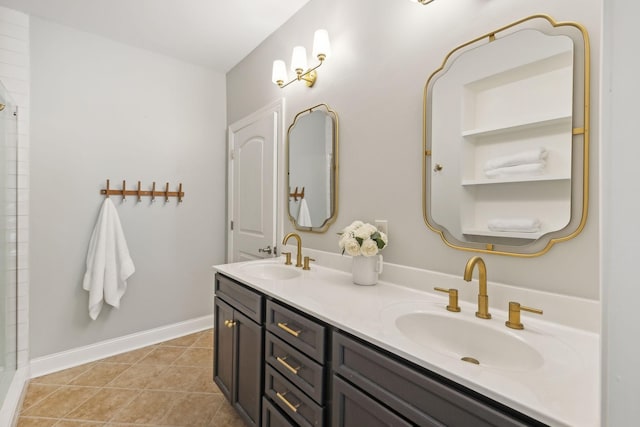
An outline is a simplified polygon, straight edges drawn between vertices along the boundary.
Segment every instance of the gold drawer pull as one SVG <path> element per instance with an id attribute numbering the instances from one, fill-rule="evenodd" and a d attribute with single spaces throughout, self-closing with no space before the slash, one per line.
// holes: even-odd
<path id="1" fill-rule="evenodd" d="M 303 330 L 294 330 L 289 327 L 287 323 L 279 322 L 278 321 L 277 326 L 295 337 L 298 337 L 302 331 Z"/>
<path id="2" fill-rule="evenodd" d="M 294 412 L 297 413 L 298 408 L 301 404 L 294 405 L 285 398 L 285 395 L 289 392 L 286 392 L 282 394 L 280 392 L 276 392 L 277 397 L 290 409 Z"/>
<path id="3" fill-rule="evenodd" d="M 288 356 L 286 356 L 282 358 L 278 356 L 276 358 L 279 363 L 283 365 L 283 366 L 294 374 L 297 375 L 300 368 L 300 366 L 296 367 L 291 366 L 286 360 L 287 360 Z"/>
<path id="4" fill-rule="evenodd" d="M 229 320 L 225 320 L 224 323 L 225 326 L 229 328 L 233 328 L 236 324 L 236 322 L 234 321 Z"/>

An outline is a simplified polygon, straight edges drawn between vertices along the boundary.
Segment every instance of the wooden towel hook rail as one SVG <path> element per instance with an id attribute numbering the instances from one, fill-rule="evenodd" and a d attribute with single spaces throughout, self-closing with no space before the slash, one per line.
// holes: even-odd
<path id="1" fill-rule="evenodd" d="M 156 191 L 156 183 L 153 182 L 151 191 L 142 190 L 141 183 L 139 180 L 137 183 L 137 190 L 126 190 L 126 180 L 122 180 L 122 189 L 118 190 L 110 188 L 110 180 L 106 179 L 106 188 L 100 190 L 100 194 L 105 195 L 107 198 L 112 195 L 122 196 L 124 202 L 126 200 L 126 196 L 137 196 L 137 201 L 140 202 L 143 196 L 150 196 L 153 203 L 156 196 L 163 196 L 167 203 L 171 197 L 177 197 L 180 204 L 183 200 L 184 196 L 183 186 L 181 182 L 179 185 L 178 191 L 170 191 L 170 186 L 169 182 L 166 183 L 164 191 Z"/>

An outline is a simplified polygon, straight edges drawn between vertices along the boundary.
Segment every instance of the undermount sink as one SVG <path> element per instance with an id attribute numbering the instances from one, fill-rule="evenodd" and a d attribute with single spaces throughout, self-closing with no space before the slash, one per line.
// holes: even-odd
<path id="1" fill-rule="evenodd" d="M 428 312 L 414 312 L 399 316 L 396 320 L 396 326 L 401 333 L 416 344 L 457 359 L 479 365 L 500 369 L 516 371 L 525 371 L 534 370 L 544 365 L 544 359 L 538 351 L 514 333 L 501 326 L 504 330 L 498 329 L 496 324 L 482 324 L 490 321 L 471 317 L 458 318 L 444 314 L 440 314 Z"/>
<path id="2" fill-rule="evenodd" d="M 288 266 L 280 264 L 275 264 L 271 262 L 268 263 L 252 263 L 248 264 L 242 268 L 242 271 L 256 278 L 271 280 L 289 280 L 300 276 L 301 272 L 293 266 Z"/>

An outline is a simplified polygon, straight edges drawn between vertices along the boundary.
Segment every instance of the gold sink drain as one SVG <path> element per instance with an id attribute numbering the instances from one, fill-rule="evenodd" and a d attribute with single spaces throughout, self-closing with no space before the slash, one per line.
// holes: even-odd
<path id="1" fill-rule="evenodd" d="M 461 360 L 466 362 L 478 365 L 481 363 L 476 359 L 472 357 L 462 357 Z"/>

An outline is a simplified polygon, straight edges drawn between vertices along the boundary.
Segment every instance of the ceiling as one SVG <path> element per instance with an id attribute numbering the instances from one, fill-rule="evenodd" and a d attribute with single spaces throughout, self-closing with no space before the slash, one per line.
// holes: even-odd
<path id="1" fill-rule="evenodd" d="M 228 71 L 310 0 L 0 0 L 0 5 L 84 31 L 94 33 L 127 44 L 170 56 L 224 73 Z"/>

